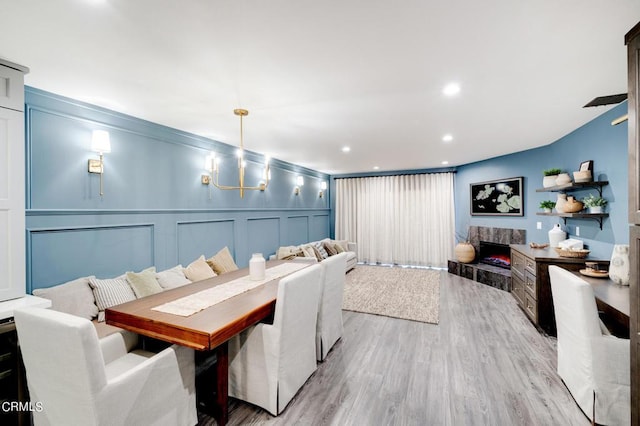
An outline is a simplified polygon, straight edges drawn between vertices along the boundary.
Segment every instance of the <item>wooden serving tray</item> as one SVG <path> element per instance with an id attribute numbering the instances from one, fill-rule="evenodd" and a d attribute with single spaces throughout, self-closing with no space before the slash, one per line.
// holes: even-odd
<path id="1" fill-rule="evenodd" d="M 591 277 L 600 278 L 608 278 L 609 274 L 608 275 L 608 271 L 598 271 L 585 269 L 581 269 L 582 270 L 579 270 L 580 274 Z"/>

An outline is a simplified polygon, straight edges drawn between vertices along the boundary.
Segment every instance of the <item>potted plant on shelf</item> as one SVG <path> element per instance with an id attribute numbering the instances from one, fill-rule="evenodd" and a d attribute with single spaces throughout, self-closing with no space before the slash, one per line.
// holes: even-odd
<path id="1" fill-rule="evenodd" d="M 542 209 L 544 213 L 551 213 L 556 204 L 554 201 L 548 200 L 543 200 L 545 201 L 541 201 L 539 207 L 540 208 Z"/>
<path id="2" fill-rule="evenodd" d="M 594 196 L 593 194 L 589 194 L 588 196 L 583 199 L 584 206 L 588 208 L 589 213 L 603 213 L 604 208 L 607 204 L 607 200 L 599 196 Z"/>
<path id="3" fill-rule="evenodd" d="M 547 169 L 543 170 L 543 176 L 544 174 L 543 183 L 543 187 L 548 188 L 546 187 L 551 187 L 556 185 L 556 181 L 557 177 L 562 171 L 561 169 L 557 168 L 549 168 L 551 169 Z"/>

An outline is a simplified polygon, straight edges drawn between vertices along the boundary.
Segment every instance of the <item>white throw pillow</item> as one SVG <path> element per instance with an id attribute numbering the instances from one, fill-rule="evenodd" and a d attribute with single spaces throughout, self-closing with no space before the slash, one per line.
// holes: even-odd
<path id="1" fill-rule="evenodd" d="M 339 244 L 345 252 L 350 250 L 349 249 L 348 240 L 334 240 L 335 245 L 336 244 Z"/>
<path id="2" fill-rule="evenodd" d="M 184 276 L 183 267 L 181 264 L 172 268 L 156 273 L 156 278 L 163 289 L 167 289 L 179 287 L 188 284 L 192 282 Z"/>
<path id="3" fill-rule="evenodd" d="M 126 279 L 133 290 L 137 298 L 141 298 L 150 295 L 162 292 L 163 290 L 155 277 L 156 273 L 155 267 L 151 267 L 137 273 L 130 271 L 126 273 Z"/>
<path id="4" fill-rule="evenodd" d="M 311 257 L 316 258 L 315 253 L 312 246 L 308 244 L 305 244 L 300 246 L 301 250 L 302 249 L 305 256 L 306 257 Z"/>
<path id="5" fill-rule="evenodd" d="M 67 313 L 91 320 L 98 315 L 99 310 L 95 303 L 94 294 L 89 284 L 90 277 L 95 279 L 95 276 L 79 278 L 53 287 L 37 289 L 33 290 L 33 295 L 51 300 L 53 310 L 59 311 Z"/>

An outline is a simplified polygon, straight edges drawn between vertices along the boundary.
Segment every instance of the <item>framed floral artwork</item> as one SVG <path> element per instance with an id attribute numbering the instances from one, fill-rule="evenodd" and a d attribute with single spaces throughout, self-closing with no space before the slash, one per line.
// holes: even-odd
<path id="1" fill-rule="evenodd" d="M 470 203 L 471 215 L 513 216 L 523 216 L 524 212 L 523 199 L 524 201 L 523 186 L 524 177 L 509 178 L 477 183 L 471 183 L 470 188 L 471 201 Z"/>

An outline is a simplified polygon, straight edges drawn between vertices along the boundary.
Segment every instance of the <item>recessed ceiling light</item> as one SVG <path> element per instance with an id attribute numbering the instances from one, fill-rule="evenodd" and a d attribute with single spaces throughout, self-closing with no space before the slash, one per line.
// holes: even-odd
<path id="1" fill-rule="evenodd" d="M 442 137 L 442 141 L 447 142 L 451 142 L 453 140 L 453 136 L 450 134 L 446 134 Z"/>
<path id="2" fill-rule="evenodd" d="M 457 83 L 448 83 L 443 89 L 443 93 L 447 96 L 453 96 L 459 93 L 461 89 L 460 85 Z"/>
<path id="3" fill-rule="evenodd" d="M 379 170 L 380 167 L 379 166 L 375 166 L 374 165 L 373 170 Z"/>
<path id="4" fill-rule="evenodd" d="M 444 165 L 448 165 L 449 163 L 449 162 L 445 160 L 446 161 L 442 161 L 441 164 Z"/>
<path id="5" fill-rule="evenodd" d="M 342 152 L 346 152 L 344 153 L 350 152 L 351 149 L 349 148 L 351 147 L 345 146 L 342 148 Z"/>

